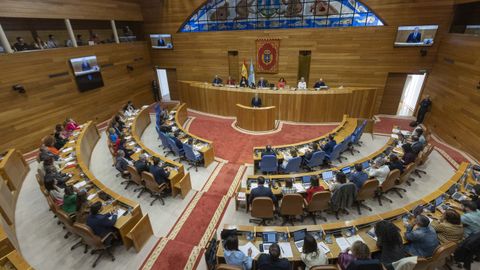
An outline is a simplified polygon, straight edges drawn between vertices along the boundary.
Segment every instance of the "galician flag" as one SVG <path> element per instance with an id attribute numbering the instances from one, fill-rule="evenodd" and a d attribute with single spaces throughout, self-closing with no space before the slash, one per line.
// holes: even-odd
<path id="1" fill-rule="evenodd" d="M 250 86 L 255 84 L 255 75 L 254 66 L 252 61 L 250 58 L 250 69 L 248 78 L 248 82 Z"/>

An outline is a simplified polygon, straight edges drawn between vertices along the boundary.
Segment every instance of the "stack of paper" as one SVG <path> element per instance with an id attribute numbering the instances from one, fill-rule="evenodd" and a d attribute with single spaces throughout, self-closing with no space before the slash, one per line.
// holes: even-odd
<path id="1" fill-rule="evenodd" d="M 69 147 L 64 149 L 63 148 L 62 152 L 65 153 L 70 151 L 73 150 L 73 147 Z"/>
<path id="2" fill-rule="evenodd" d="M 134 146 L 135 144 L 136 143 L 132 141 L 126 144 L 129 146 Z"/>
<path id="3" fill-rule="evenodd" d="M 300 183 L 294 183 L 293 185 L 296 189 L 298 193 L 302 193 L 306 192 L 306 191 L 302 184 Z"/>
<path id="4" fill-rule="evenodd" d="M 364 243 L 366 242 L 358 235 L 354 235 L 352 236 L 346 238 L 346 239 L 350 245 L 351 246 L 354 242 L 359 241 L 363 242 Z"/>
<path id="5" fill-rule="evenodd" d="M 87 200 L 91 200 L 96 197 L 97 193 L 92 193 L 94 194 L 90 194 L 87 198 Z"/>
<path id="6" fill-rule="evenodd" d="M 237 200 L 244 201 L 246 200 L 246 196 L 245 192 L 238 192 L 237 195 Z"/>
<path id="7" fill-rule="evenodd" d="M 329 247 L 323 242 L 317 242 L 318 249 L 324 253 L 325 254 L 329 253 L 330 251 Z"/>
<path id="8" fill-rule="evenodd" d="M 335 239 L 337 244 L 339 247 L 341 251 L 343 251 L 347 249 L 348 248 L 350 248 L 351 244 L 348 242 L 346 238 L 342 237 L 339 237 Z"/>
<path id="9" fill-rule="evenodd" d="M 78 189 L 86 185 L 87 183 L 86 181 L 82 181 L 77 183 L 74 185 L 74 188 Z"/>
<path id="10" fill-rule="evenodd" d="M 293 253 L 291 247 L 290 242 L 279 242 L 278 244 L 280 247 L 281 252 L 281 256 L 285 258 L 291 258 L 293 257 Z M 268 251 L 267 252 L 268 254 Z"/>
<path id="11" fill-rule="evenodd" d="M 127 211 L 125 210 L 121 208 L 117 210 L 117 216 L 121 216 Z"/>
<path id="12" fill-rule="evenodd" d="M 251 257 L 254 258 L 259 254 L 260 254 L 260 252 L 256 246 L 253 243 L 249 242 L 247 244 L 239 246 L 239 250 L 243 252 L 244 254 L 248 256 L 248 250 L 250 249 L 252 250 L 252 254 Z"/>

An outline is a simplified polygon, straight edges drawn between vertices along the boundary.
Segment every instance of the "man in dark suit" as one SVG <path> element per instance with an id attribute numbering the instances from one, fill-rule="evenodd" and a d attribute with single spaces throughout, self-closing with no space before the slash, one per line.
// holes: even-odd
<path id="1" fill-rule="evenodd" d="M 277 205 L 277 200 L 276 198 L 269 187 L 264 187 L 265 182 L 265 178 L 263 176 L 259 176 L 257 180 L 258 186 L 255 188 L 251 190 L 249 198 L 249 204 L 251 204 L 255 198 L 260 197 L 267 197 L 271 198 L 275 205 L 276 203 Z"/>
<path id="2" fill-rule="evenodd" d="M 412 137 L 412 142 L 411 147 L 414 154 L 417 155 L 422 151 L 424 146 L 423 145 L 419 140 L 419 137 L 415 135 L 413 136 Z"/>
<path id="3" fill-rule="evenodd" d="M 359 164 L 355 164 L 355 172 L 349 175 L 349 180 L 356 185 L 357 189 L 358 191 L 368 179 L 369 178 L 368 174 L 363 171 L 363 167 L 361 163 L 357 163 Z"/>
<path id="4" fill-rule="evenodd" d="M 183 150 L 183 144 L 178 138 L 180 134 L 180 130 L 177 129 L 174 133 L 172 137 L 171 135 L 172 140 L 176 143 L 175 144 L 179 150 Z"/>
<path id="5" fill-rule="evenodd" d="M 221 85 L 223 81 L 222 80 L 218 75 L 215 75 L 214 79 L 213 80 L 212 84 L 216 86 L 219 85 Z"/>
<path id="6" fill-rule="evenodd" d="M 117 218 L 117 214 L 99 214 L 102 207 L 102 203 L 98 201 L 93 204 L 90 208 L 90 215 L 88 216 L 86 224 L 91 228 L 94 234 L 102 238 L 106 236 L 108 233 L 116 231 L 114 226 L 116 222 Z"/>
<path id="7" fill-rule="evenodd" d="M 269 248 L 269 254 L 261 254 L 258 259 L 257 264 L 257 269 L 262 270 L 287 270 L 291 269 L 290 264 L 290 262 L 285 258 L 280 258 L 281 253 L 279 245 L 277 243 L 273 243 Z"/>
<path id="8" fill-rule="evenodd" d="M 127 169 L 128 165 L 130 165 L 129 161 L 125 158 L 125 152 L 122 150 L 118 150 L 115 164 L 115 168 L 120 172 L 122 173 L 122 176 L 126 176 L 129 174 Z"/>
<path id="9" fill-rule="evenodd" d="M 421 33 L 419 31 L 419 27 L 415 27 L 413 32 L 410 33 L 406 41 L 408 43 L 417 43 L 421 42 Z"/>
<path id="10" fill-rule="evenodd" d="M 158 157 L 153 157 L 153 164 L 150 166 L 149 171 L 154 177 L 155 181 L 160 185 L 169 181 L 169 178 L 170 172 L 163 168 L 164 167 L 159 166 L 160 160 Z"/>
<path id="11" fill-rule="evenodd" d="M 140 155 L 139 160 L 135 161 L 134 166 L 136 169 L 139 175 L 141 175 L 143 171 L 149 171 L 149 164 L 147 160 L 147 158 L 145 154 L 141 154 L 143 155 Z"/>
<path id="12" fill-rule="evenodd" d="M 312 158 L 313 154 L 314 153 L 318 151 L 318 147 L 319 148 L 317 143 L 312 143 L 311 148 L 311 150 L 307 150 L 304 155 L 304 159 L 305 161 L 309 161 Z"/>
<path id="13" fill-rule="evenodd" d="M 315 83 L 313 88 L 317 89 L 323 86 L 326 86 L 325 81 L 324 83 L 323 78 L 321 78 Z"/>
<path id="14" fill-rule="evenodd" d="M 262 101 L 258 94 L 259 93 L 255 93 L 255 96 L 252 98 L 251 102 L 251 106 L 253 107 L 257 107 L 257 108 L 262 106 Z"/>
<path id="15" fill-rule="evenodd" d="M 326 154 L 330 155 L 332 153 L 333 149 L 337 143 L 334 138 L 334 136 L 330 134 L 328 137 L 328 141 L 322 148 L 325 152 Z"/>
<path id="16" fill-rule="evenodd" d="M 260 80 L 258 81 L 257 88 L 267 88 L 269 87 L 268 82 L 268 81 L 263 78 L 265 77 L 260 77 Z"/>
<path id="17" fill-rule="evenodd" d="M 274 150 L 272 149 L 271 145 L 267 145 L 265 150 L 264 153 L 263 151 L 261 155 L 262 157 L 266 155 L 271 155 L 276 156 L 276 154 Z"/>

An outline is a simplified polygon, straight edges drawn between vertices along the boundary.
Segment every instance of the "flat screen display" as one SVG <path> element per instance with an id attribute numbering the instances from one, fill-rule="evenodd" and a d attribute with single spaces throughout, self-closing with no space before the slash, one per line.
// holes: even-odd
<path id="1" fill-rule="evenodd" d="M 432 46 L 434 43 L 434 39 L 439 25 L 425 25 L 423 26 L 402 26 L 398 27 L 397 35 L 395 41 L 394 45 L 398 47 L 404 47 L 427 46 Z"/>
<path id="2" fill-rule="evenodd" d="M 83 57 L 70 59 L 70 63 L 72 67 L 75 77 L 77 85 L 80 91 L 85 91 L 90 90 L 104 86 L 103 79 L 101 75 L 100 68 L 97 62 L 96 56 L 87 56 Z"/>
<path id="3" fill-rule="evenodd" d="M 150 36 L 152 48 L 157 49 L 173 49 L 173 47 L 172 38 L 170 34 L 151 34 Z"/>

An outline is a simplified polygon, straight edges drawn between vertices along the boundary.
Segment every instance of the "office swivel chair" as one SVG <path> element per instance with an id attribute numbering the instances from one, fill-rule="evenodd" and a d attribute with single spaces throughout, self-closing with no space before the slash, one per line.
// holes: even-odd
<path id="1" fill-rule="evenodd" d="M 257 197 L 252 201 L 251 212 L 251 216 L 257 219 L 250 219 L 249 222 L 256 223 L 260 226 L 267 226 L 266 221 L 269 220 L 273 220 L 274 216 L 274 205 L 272 199 L 268 197 Z"/>
<path id="2" fill-rule="evenodd" d="M 190 165 L 191 166 L 186 169 L 188 170 L 193 167 L 195 167 L 195 171 L 197 172 L 198 170 L 198 166 L 202 161 L 203 159 L 201 155 L 200 154 L 196 155 L 191 145 L 187 144 L 183 144 L 183 148 L 185 152 L 185 155 L 186 159 Z"/>
<path id="3" fill-rule="evenodd" d="M 160 200 L 161 204 L 164 205 L 165 203 L 163 199 L 164 198 L 163 194 L 164 192 L 168 187 L 169 186 L 165 183 L 160 184 L 160 185 L 155 181 L 154 177 L 151 173 L 147 172 L 143 171 L 145 172 L 142 172 L 142 179 L 144 182 L 147 189 L 150 193 L 153 198 L 154 196 L 154 200 L 150 203 L 151 207 L 155 201 Z"/>
<path id="4" fill-rule="evenodd" d="M 280 167 L 280 171 L 284 172 L 285 173 L 292 173 L 299 172 L 302 160 L 302 158 L 300 157 L 294 157 L 288 161 L 285 167 L 285 168 Z"/>
<path id="5" fill-rule="evenodd" d="M 280 207 L 280 214 L 284 219 L 284 220 L 282 224 L 283 227 L 286 223 L 290 223 L 293 227 L 294 225 L 294 221 L 296 220 L 296 216 L 301 216 L 301 220 L 303 221 L 303 218 L 304 200 L 301 194 L 296 193 L 294 194 L 287 194 L 283 196 Z"/>
<path id="6" fill-rule="evenodd" d="M 364 204 L 364 201 L 371 198 L 374 198 L 378 189 L 379 185 L 379 181 L 375 179 L 371 179 L 373 180 L 367 180 L 358 191 L 357 193 L 356 202 L 358 214 L 361 215 L 361 207 L 368 209 L 369 211 L 373 210 L 368 206 Z"/>
<path id="7" fill-rule="evenodd" d="M 81 236 L 81 241 L 74 245 L 71 249 L 72 250 L 81 245 L 85 245 L 84 253 L 88 252 L 88 247 L 92 248 L 91 254 L 99 253 L 92 266 L 94 268 L 97 264 L 100 259 L 105 255 L 109 255 L 112 261 L 115 261 L 115 257 L 112 253 L 113 244 L 112 246 L 113 239 L 115 236 L 112 232 L 108 233 L 105 237 L 101 238 L 93 233 L 90 227 L 85 224 L 78 223 L 74 223 L 73 226 L 75 234 Z"/>
<path id="8" fill-rule="evenodd" d="M 141 191 L 140 192 L 137 197 L 138 198 L 147 190 L 141 177 L 137 170 L 134 166 L 128 164 L 127 169 L 130 174 L 132 182 L 139 186 L 138 188 L 134 189 L 134 193 L 135 192 Z"/>
<path id="9" fill-rule="evenodd" d="M 278 162 L 276 156 L 272 155 L 265 155 L 261 158 L 260 165 L 260 170 L 264 173 L 276 173 L 278 170 Z"/>
<path id="10" fill-rule="evenodd" d="M 318 218 L 323 219 L 326 223 L 328 219 L 320 214 L 330 208 L 331 192 L 329 191 L 321 191 L 313 194 L 313 195 L 311 200 L 309 204 L 306 200 L 304 202 L 306 206 L 305 210 L 308 214 L 312 218 L 315 225 L 317 224 L 316 218 Z"/>
<path id="11" fill-rule="evenodd" d="M 314 152 L 311 157 L 310 160 L 307 160 L 305 166 L 309 171 L 313 171 L 315 167 L 318 167 L 323 165 L 325 160 L 325 155 L 327 154 L 323 151 L 319 150 L 319 151 Z"/>
<path id="12" fill-rule="evenodd" d="M 402 191 L 406 192 L 406 190 L 402 188 L 396 187 L 398 179 L 399 179 L 401 174 L 399 170 L 397 169 L 393 169 L 395 170 L 390 171 L 386 179 L 383 183 L 380 184 L 377 194 L 378 201 L 380 206 L 382 206 L 382 199 L 384 199 L 392 203 L 393 201 L 385 196 L 385 194 L 386 194 L 393 191 L 394 192 L 401 198 L 403 198 L 402 194 L 399 192 Z"/>

